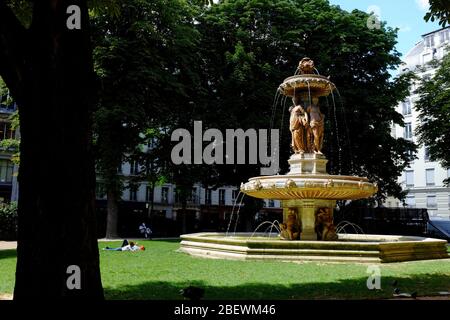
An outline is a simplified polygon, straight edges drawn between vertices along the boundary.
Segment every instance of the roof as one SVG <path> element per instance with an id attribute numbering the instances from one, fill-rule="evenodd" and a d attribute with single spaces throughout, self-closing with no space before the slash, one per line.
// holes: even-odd
<path id="1" fill-rule="evenodd" d="M 450 28 L 450 26 L 448 26 L 443 28 L 427 33 L 422 35 L 422 37 L 425 37 L 432 34 L 437 33 L 443 30 L 448 29 Z"/>

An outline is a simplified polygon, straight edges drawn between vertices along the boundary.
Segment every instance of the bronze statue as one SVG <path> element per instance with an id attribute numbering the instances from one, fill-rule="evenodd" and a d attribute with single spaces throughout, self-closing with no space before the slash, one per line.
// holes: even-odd
<path id="1" fill-rule="evenodd" d="M 307 57 L 304 57 L 299 63 L 298 69 L 300 70 L 300 74 L 314 74 L 314 61 Z"/>
<path id="2" fill-rule="evenodd" d="M 336 227 L 334 226 L 332 214 L 332 208 L 324 207 L 318 209 L 315 214 L 315 231 L 317 235 L 317 240 L 324 240 L 333 241 L 338 239 L 336 231 Z"/>
<path id="3" fill-rule="evenodd" d="M 324 119 L 325 117 L 323 113 L 321 113 L 320 108 L 318 104 L 318 98 L 313 98 L 313 102 L 307 109 L 308 114 L 309 112 L 309 117 L 310 121 L 309 126 L 311 130 L 312 139 L 312 144 L 310 149 L 315 153 L 322 154 L 321 150 L 323 146 L 324 130 Z"/>
<path id="4" fill-rule="evenodd" d="M 291 145 L 295 153 L 303 153 L 308 152 L 307 143 L 306 143 L 309 132 L 308 115 L 305 111 L 303 107 L 297 102 L 299 101 L 295 96 L 293 100 L 294 104 L 290 110 L 290 129 L 292 137 Z"/>
<path id="5" fill-rule="evenodd" d="M 301 228 L 301 224 L 298 222 L 297 217 L 297 209 L 295 208 L 289 208 L 288 210 L 288 214 L 286 222 L 280 224 L 281 231 L 279 236 L 283 239 L 288 240 L 298 240 L 300 236 Z"/>

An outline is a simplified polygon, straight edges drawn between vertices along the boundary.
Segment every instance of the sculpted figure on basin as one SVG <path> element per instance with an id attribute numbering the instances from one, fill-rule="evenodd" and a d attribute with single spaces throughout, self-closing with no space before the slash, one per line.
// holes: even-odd
<path id="1" fill-rule="evenodd" d="M 289 208 L 288 215 L 285 223 L 281 223 L 280 226 L 281 228 L 280 237 L 285 240 L 298 240 L 300 236 L 301 228 L 301 224 L 298 222 L 297 217 L 297 209 L 295 208 Z"/>
<path id="2" fill-rule="evenodd" d="M 314 74 L 314 61 L 311 59 L 307 57 L 304 57 L 299 63 L 298 69 L 300 70 L 300 74 Z"/>
<path id="3" fill-rule="evenodd" d="M 294 96 L 293 100 L 294 104 L 290 110 L 290 129 L 292 137 L 291 145 L 295 153 L 304 153 L 309 151 L 307 141 L 310 140 L 310 134 L 308 114 L 304 109 L 300 103 L 298 98 Z"/>
<path id="4" fill-rule="evenodd" d="M 336 233 L 336 227 L 334 226 L 333 219 L 332 209 L 327 207 L 323 207 L 325 208 L 320 208 L 316 211 L 315 216 L 315 231 L 317 235 L 317 240 L 327 240 L 331 241 L 339 239 Z"/>
<path id="5" fill-rule="evenodd" d="M 323 146 L 324 132 L 324 120 L 325 116 L 320 110 L 318 103 L 318 98 L 313 98 L 313 104 L 308 107 L 307 111 L 309 114 L 310 121 L 309 126 L 311 129 L 313 139 L 311 148 L 315 153 L 322 154 L 321 150 Z"/>

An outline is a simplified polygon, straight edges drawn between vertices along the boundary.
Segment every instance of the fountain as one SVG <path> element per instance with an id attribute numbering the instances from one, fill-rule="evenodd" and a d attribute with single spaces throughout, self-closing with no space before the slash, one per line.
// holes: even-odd
<path id="1" fill-rule="evenodd" d="M 314 62 L 307 57 L 300 61 L 296 74 L 284 80 L 278 89 L 279 93 L 292 100 L 293 105 L 290 109 L 290 118 L 289 122 L 292 139 L 291 145 L 294 153 L 289 160 L 290 170 L 286 175 L 263 176 L 251 178 L 247 183 L 241 184 L 241 193 L 257 198 L 282 200 L 283 222 L 279 224 L 279 238 L 269 237 L 264 233 L 233 233 L 232 237 L 222 233 L 202 233 L 183 235 L 179 251 L 202 257 L 238 259 L 266 259 L 289 260 L 373 262 L 389 262 L 428 259 L 448 258 L 446 247 L 447 242 L 443 240 L 419 237 L 354 234 L 338 233 L 333 221 L 333 213 L 337 200 L 353 200 L 367 198 L 377 192 L 377 186 L 364 177 L 336 175 L 329 175 L 326 170 L 327 159 L 322 152 L 325 115 L 320 111 L 319 98 L 329 96 L 337 88 L 328 78 L 315 73 Z"/>

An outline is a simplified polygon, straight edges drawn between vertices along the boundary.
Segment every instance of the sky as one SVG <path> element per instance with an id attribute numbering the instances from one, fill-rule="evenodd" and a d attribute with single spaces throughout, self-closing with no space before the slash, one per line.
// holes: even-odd
<path id="1" fill-rule="evenodd" d="M 339 5 L 343 10 L 350 11 L 357 9 L 367 12 L 373 12 L 380 16 L 380 20 L 386 21 L 388 26 L 395 28 L 399 27 L 397 50 L 404 56 L 412 49 L 415 44 L 421 40 L 421 35 L 437 30 L 441 28 L 437 22 L 426 22 L 423 18 L 429 7 L 428 0 L 329 0 L 332 5 Z"/>

